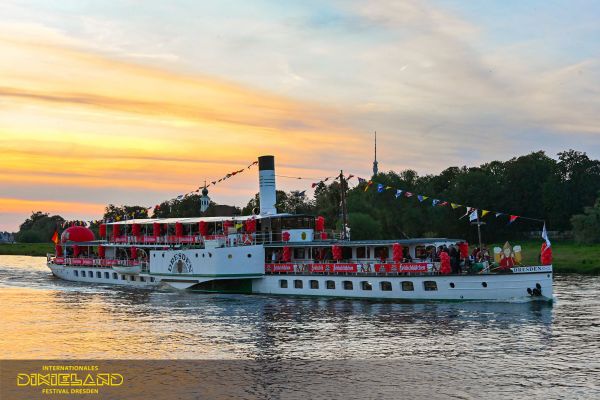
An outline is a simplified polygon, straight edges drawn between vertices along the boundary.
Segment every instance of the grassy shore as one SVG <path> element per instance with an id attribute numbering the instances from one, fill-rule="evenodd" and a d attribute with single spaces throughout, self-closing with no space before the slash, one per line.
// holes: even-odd
<path id="1" fill-rule="evenodd" d="M 46 256 L 47 253 L 54 253 L 54 243 L 22 243 L 6 244 L 2 243 L 4 244 L 0 244 L 0 255 L 15 255 L 38 256 Z"/>
<path id="2" fill-rule="evenodd" d="M 586 245 L 567 242 L 554 241 L 552 245 L 553 251 L 553 266 L 555 272 L 562 273 L 600 274 L 600 245 Z M 19 243 L 15 244 L 0 244 L 0 255 L 14 255 L 43 256 L 54 251 L 54 247 L 52 243 Z M 538 256 L 541 244 L 541 241 L 528 241 L 522 242 L 516 241 L 510 244 L 517 245 L 521 245 L 524 265 L 538 265 Z M 490 245 L 490 250 L 495 246 L 502 247 L 502 244 Z"/>

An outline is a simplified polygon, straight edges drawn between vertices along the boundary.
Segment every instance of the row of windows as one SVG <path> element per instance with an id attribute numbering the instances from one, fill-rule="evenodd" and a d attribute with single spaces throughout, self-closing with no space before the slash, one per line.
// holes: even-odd
<path id="1" fill-rule="evenodd" d="M 234 255 L 230 254 L 228 256 L 229 259 L 232 259 Z M 247 256 L 249 258 L 253 257 L 252 256 L 252 254 L 248 253 Z M 208 252 L 210 253 L 207 253 L 209 257 L 212 257 L 212 253 Z M 197 253 L 195 253 L 195 257 L 198 258 L 199 256 L 199 254 Z M 202 254 L 203 259 L 206 255 L 206 253 L 202 253 Z M 164 252 L 163 254 L 162 252 L 162 258 L 166 257 L 165 256 Z M 153 256 L 154 259 L 156 257 L 156 253 L 154 253 Z"/>
<path id="2" fill-rule="evenodd" d="M 74 270 L 74 275 L 77 277 L 81 276 L 82 277 L 94 278 L 95 277 L 99 279 L 111 279 L 110 273 L 106 271 L 103 273 L 97 270 L 94 276 L 94 271 L 89 271 L 81 270 L 83 271 Z M 116 272 L 112 272 L 112 280 L 118 280 L 119 276 Z M 133 275 L 130 275 L 130 281 L 138 281 L 137 277 Z M 140 275 L 139 280 L 141 282 L 146 282 L 146 278 Z M 124 281 L 127 280 L 127 275 L 120 275 L 120 278 Z M 155 278 L 150 276 L 150 282 L 155 282 Z"/>
<path id="3" fill-rule="evenodd" d="M 423 287 L 425 291 L 434 291 L 438 290 L 436 281 L 423 281 Z M 414 291 L 414 285 L 412 281 L 402 281 L 400 286 L 401 286 L 402 291 Z M 379 285 L 380 291 L 392 291 L 392 283 L 388 281 L 380 281 Z M 374 290 L 373 289 L 372 283 L 367 281 L 361 281 L 360 286 L 361 290 L 368 291 Z M 353 281 L 346 281 L 342 281 L 342 288 L 345 290 L 353 290 L 354 288 Z M 336 290 L 336 282 L 332 280 L 327 280 L 325 283 L 325 289 Z M 309 280 L 309 289 L 319 289 L 319 280 Z M 298 289 L 302 289 L 304 284 L 303 280 L 297 279 L 293 281 L 294 288 Z M 288 280 L 282 278 L 279 282 L 280 288 L 288 288 Z"/>

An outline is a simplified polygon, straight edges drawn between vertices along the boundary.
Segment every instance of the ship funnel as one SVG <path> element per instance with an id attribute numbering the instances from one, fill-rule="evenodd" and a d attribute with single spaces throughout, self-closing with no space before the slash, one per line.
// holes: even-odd
<path id="1" fill-rule="evenodd" d="M 273 215 L 277 213 L 275 206 L 276 200 L 275 168 L 274 160 L 274 156 L 270 155 L 258 157 L 259 175 L 259 185 L 260 207 L 260 215 Z"/>

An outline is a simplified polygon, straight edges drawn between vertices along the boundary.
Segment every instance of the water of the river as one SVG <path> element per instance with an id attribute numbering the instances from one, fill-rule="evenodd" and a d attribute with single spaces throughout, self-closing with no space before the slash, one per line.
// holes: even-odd
<path id="1" fill-rule="evenodd" d="M 479 397 L 476 393 L 499 397 L 600 398 L 600 277 L 574 275 L 556 276 L 554 284 L 555 301 L 552 305 L 539 303 L 424 303 L 410 304 L 348 300 L 294 298 L 239 295 L 211 295 L 185 292 L 136 290 L 118 287 L 66 282 L 53 277 L 45 265 L 45 257 L 0 256 L 0 359 L 159 359 L 336 360 L 379 361 L 379 369 L 389 360 L 391 369 L 394 361 L 408 364 L 420 377 L 412 389 L 427 387 L 435 390 L 460 384 L 466 397 Z"/>

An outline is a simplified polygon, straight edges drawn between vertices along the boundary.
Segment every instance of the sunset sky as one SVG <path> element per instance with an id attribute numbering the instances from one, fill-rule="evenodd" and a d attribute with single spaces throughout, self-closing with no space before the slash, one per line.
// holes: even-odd
<path id="1" fill-rule="evenodd" d="M 473 165 L 543 149 L 551 156 L 570 147 L 600 158 L 600 3 L 592 1 L 300 1 L 80 1 L 3 1 L 0 9 L 0 230 L 14 231 L 32 211 L 41 210 L 72 219 L 98 219 L 107 203 L 151 206 L 248 165 L 260 154 L 275 154 L 279 175 L 326 178 L 342 169 L 368 178 L 372 161 L 372 132 L 378 132 L 380 170 L 415 169 L 421 174 L 438 172 L 451 165 Z M 257 170 L 252 169 L 210 190 L 212 199 L 218 203 L 242 205 L 257 192 Z M 310 189 L 310 182 L 279 178 L 278 187 L 285 189 Z"/>

